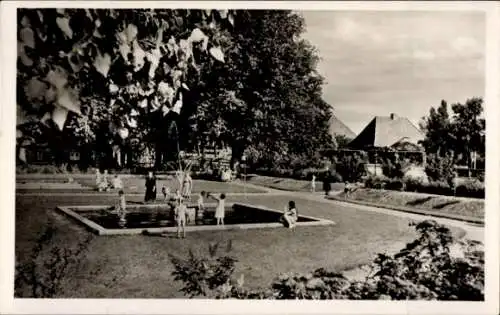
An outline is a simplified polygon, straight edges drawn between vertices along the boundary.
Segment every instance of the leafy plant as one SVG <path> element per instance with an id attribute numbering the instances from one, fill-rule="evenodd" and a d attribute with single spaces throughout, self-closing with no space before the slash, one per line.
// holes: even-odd
<path id="1" fill-rule="evenodd" d="M 54 237 L 58 231 L 50 223 L 37 240 L 29 258 L 22 263 L 16 263 L 15 284 L 16 296 L 24 296 L 25 291 L 30 296 L 34 298 L 52 298 L 61 294 L 63 290 L 64 281 L 69 274 L 75 271 L 81 258 L 88 247 L 93 238 L 90 236 L 84 240 L 77 243 L 76 248 L 62 248 L 54 244 Z"/>
<path id="2" fill-rule="evenodd" d="M 203 296 L 209 297 L 214 294 L 214 290 L 219 287 L 228 283 L 235 267 L 236 259 L 229 256 L 225 256 L 217 257 L 217 251 L 219 247 L 219 242 L 209 246 L 209 257 L 197 257 L 190 249 L 188 259 L 183 259 L 170 254 L 170 259 L 175 269 L 172 273 L 175 280 L 181 281 L 185 284 L 182 290 L 188 297 Z M 230 240 L 225 248 L 228 254 L 231 250 L 232 244 Z"/>
<path id="3" fill-rule="evenodd" d="M 409 299 L 430 300 L 463 300 L 478 301 L 484 299 L 484 253 L 481 243 L 467 240 L 457 242 L 448 228 L 432 220 L 427 220 L 419 223 L 412 223 L 417 233 L 416 239 L 394 255 L 378 254 L 370 266 L 371 270 L 363 281 L 353 281 L 336 272 L 331 272 L 321 268 L 309 273 L 304 274 L 289 272 L 277 276 L 270 287 L 250 290 L 245 288 L 243 274 L 236 281 L 231 279 L 234 268 L 234 259 L 229 260 L 227 264 L 221 263 L 228 258 L 197 258 L 191 253 L 187 260 L 174 260 L 176 280 L 184 282 L 183 291 L 192 297 L 198 295 L 220 298 L 253 299 L 360 299 L 405 300 Z M 211 245 L 210 255 L 216 252 Z"/>

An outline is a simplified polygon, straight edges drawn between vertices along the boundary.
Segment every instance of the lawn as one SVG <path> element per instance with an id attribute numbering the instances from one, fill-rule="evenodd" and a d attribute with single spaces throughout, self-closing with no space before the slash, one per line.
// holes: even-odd
<path id="1" fill-rule="evenodd" d="M 199 253 L 208 253 L 208 244 L 212 242 L 232 240 L 233 248 L 231 254 L 238 258 L 236 275 L 245 274 L 245 284 L 251 287 L 267 286 L 278 273 L 287 271 L 306 272 L 321 267 L 339 271 L 353 268 L 370 262 L 376 253 L 400 248 L 415 237 L 407 219 L 374 212 L 368 212 L 319 202 L 295 199 L 300 213 L 330 219 L 336 222 L 336 226 L 320 227 L 300 227 L 294 232 L 287 229 L 273 229 L 193 232 L 188 234 L 186 239 L 181 240 L 171 237 L 145 236 L 94 236 L 90 245 L 76 272 L 65 282 L 65 290 L 59 297 L 72 298 L 168 298 L 183 297 L 179 291 L 180 285 L 171 277 L 172 267 L 168 254 L 186 255 L 189 249 Z M 58 228 L 54 242 L 60 246 L 71 247 L 90 234 L 74 222 L 54 211 L 56 205 L 113 204 L 113 197 L 100 195 L 90 196 L 24 196 L 19 193 L 16 197 L 16 256 L 19 261 L 26 260 L 37 236 L 51 220 Z M 289 199 L 285 196 L 250 195 L 246 196 L 229 196 L 229 201 L 241 201 L 281 209 Z M 140 201 L 142 196 L 128 196 L 130 201 Z M 458 236 L 463 235 L 463 231 L 454 229 Z"/>
<path id="2" fill-rule="evenodd" d="M 349 199 L 374 203 L 405 207 L 419 209 L 436 212 L 479 218 L 484 218 L 484 200 L 469 198 L 458 198 L 447 196 L 434 195 L 418 193 L 371 189 L 358 189 L 350 194 Z M 346 196 L 342 193 L 338 197 L 343 198 Z"/>

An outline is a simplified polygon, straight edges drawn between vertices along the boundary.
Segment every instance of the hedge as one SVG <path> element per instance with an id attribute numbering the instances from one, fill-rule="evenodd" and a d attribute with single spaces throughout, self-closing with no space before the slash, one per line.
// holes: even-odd
<path id="1" fill-rule="evenodd" d="M 370 176 L 365 181 L 365 187 L 367 188 L 392 190 L 414 192 L 461 197 L 480 198 L 485 198 L 485 184 L 478 181 L 471 181 L 458 185 L 455 190 L 451 187 L 449 183 L 441 181 L 433 181 L 425 183 L 416 179 L 409 178 L 403 179 L 390 179 L 384 176 Z"/>

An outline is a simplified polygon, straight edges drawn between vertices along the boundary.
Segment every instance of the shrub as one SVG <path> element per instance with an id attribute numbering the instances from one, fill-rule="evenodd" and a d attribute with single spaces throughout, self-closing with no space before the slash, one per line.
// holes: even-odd
<path id="1" fill-rule="evenodd" d="M 485 187 L 484 183 L 483 183 L 477 181 L 473 182 L 468 182 L 464 184 L 458 185 L 456 188 L 456 196 L 466 197 L 483 198 L 485 197 Z"/>
<path id="2" fill-rule="evenodd" d="M 420 188 L 424 185 L 423 179 L 419 178 L 409 177 L 403 179 L 404 181 L 405 191 L 414 192 L 418 192 Z"/>
<path id="3" fill-rule="evenodd" d="M 417 232 L 417 238 L 393 256 L 379 253 L 371 265 L 371 271 L 363 281 L 352 281 L 346 278 L 342 274 L 321 269 L 304 274 L 290 272 L 282 274 L 275 278 L 270 288 L 250 290 L 244 287 L 244 279 L 243 274 L 237 281 L 231 280 L 235 259 L 226 257 L 214 258 L 214 248 L 210 248 L 211 258 L 196 258 L 191 252 L 188 259 L 173 258 L 175 279 L 184 283 L 182 291 L 192 297 L 201 295 L 217 298 L 262 299 L 362 299 L 405 300 L 409 299 L 430 300 L 458 300 L 479 301 L 484 300 L 484 251 L 481 243 L 470 241 L 456 242 L 449 229 L 433 220 L 427 220 L 416 224 L 412 223 Z M 462 255 L 455 256 L 451 255 L 451 245 L 457 245 Z"/>
<path id="4" fill-rule="evenodd" d="M 77 269 L 78 265 L 92 238 L 91 237 L 79 242 L 74 249 L 66 248 L 62 248 L 53 244 L 54 238 L 57 231 L 50 223 L 37 240 L 30 256 L 24 263 L 16 263 L 15 276 L 15 286 L 16 296 L 30 297 L 35 298 L 52 298 L 57 296 L 62 293 L 65 277 Z"/>
<path id="5" fill-rule="evenodd" d="M 344 181 L 357 182 L 361 180 L 365 173 L 365 169 L 364 166 L 367 160 L 365 156 L 360 154 L 354 154 L 350 155 L 346 155 L 342 156 L 335 161 L 335 168 L 336 172 L 340 174 Z"/>
<path id="6" fill-rule="evenodd" d="M 405 189 L 405 183 L 403 180 L 399 179 L 393 179 L 385 181 L 385 185 L 384 188 L 390 190 L 395 190 L 404 191 Z"/>
<path id="7" fill-rule="evenodd" d="M 427 157 L 427 163 L 425 169 L 427 176 L 431 179 L 435 181 L 448 181 L 449 179 L 454 177 L 454 165 L 455 167 L 454 161 L 451 156 L 447 154 L 443 157 L 435 154 L 429 154 Z"/>
<path id="8" fill-rule="evenodd" d="M 366 188 L 379 189 L 383 189 L 385 186 L 388 180 L 388 179 L 386 176 L 382 175 L 371 175 L 365 179 L 365 186 Z"/>
<path id="9" fill-rule="evenodd" d="M 229 256 L 225 256 L 217 257 L 216 254 L 220 243 L 216 243 L 213 245 L 209 245 L 209 257 L 196 257 L 190 249 L 188 259 L 182 259 L 171 254 L 170 259 L 175 268 L 172 274 L 175 280 L 184 282 L 184 287 L 180 290 L 189 297 L 202 296 L 213 297 L 214 291 L 224 285 L 228 284 L 231 276 L 234 271 L 236 259 Z M 229 241 L 226 248 L 226 252 L 231 252 L 232 243 Z"/>

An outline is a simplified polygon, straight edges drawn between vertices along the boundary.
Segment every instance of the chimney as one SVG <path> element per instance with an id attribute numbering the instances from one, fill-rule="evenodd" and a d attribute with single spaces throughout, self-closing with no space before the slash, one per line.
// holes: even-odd
<path id="1" fill-rule="evenodd" d="M 395 120 L 397 117 L 397 115 L 393 113 L 390 114 L 390 119 L 393 120 Z"/>

